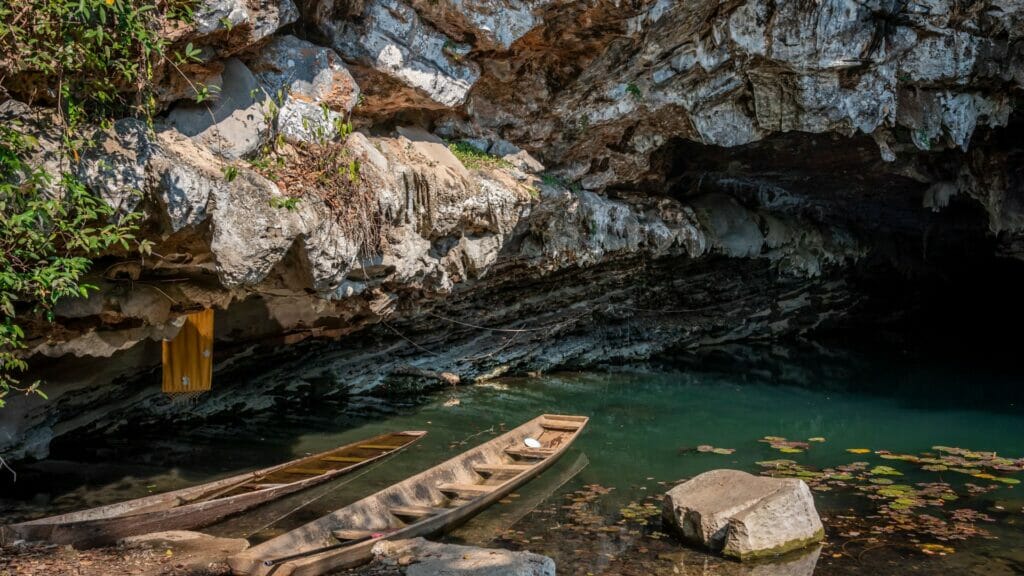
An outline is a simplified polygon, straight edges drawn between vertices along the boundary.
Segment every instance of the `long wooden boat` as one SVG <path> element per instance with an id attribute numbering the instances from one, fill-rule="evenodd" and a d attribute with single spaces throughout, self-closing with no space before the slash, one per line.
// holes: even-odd
<path id="1" fill-rule="evenodd" d="M 42 540 L 84 548 L 111 544 L 123 537 L 157 531 L 199 528 L 283 496 L 326 482 L 402 450 L 426 434 L 422 431 L 405 431 L 380 435 L 334 449 L 281 464 L 196 486 L 86 510 L 4 526 L 0 531 L 3 540 Z"/>
<path id="2" fill-rule="evenodd" d="M 250 576 L 317 576 L 335 570 L 360 564 L 370 559 L 372 547 L 379 540 L 426 536 L 456 527 L 551 466 L 569 447 L 582 431 L 588 421 L 588 417 L 545 414 L 452 459 L 287 533 L 232 556 L 227 560 L 235 574 Z M 528 437 L 537 440 L 540 447 L 530 448 L 525 441 Z"/>

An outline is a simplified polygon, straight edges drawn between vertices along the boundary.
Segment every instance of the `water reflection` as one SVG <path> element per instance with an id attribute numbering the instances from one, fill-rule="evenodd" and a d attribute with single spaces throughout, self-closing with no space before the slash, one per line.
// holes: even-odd
<path id="1" fill-rule="evenodd" d="M 665 574 L 677 574 L 685 576 L 810 576 L 814 574 L 817 563 L 822 551 L 822 546 L 818 545 L 805 550 L 797 551 L 774 560 L 743 563 L 720 559 L 686 550 L 681 550 L 660 554 L 659 558 L 670 563 L 665 569 Z"/>

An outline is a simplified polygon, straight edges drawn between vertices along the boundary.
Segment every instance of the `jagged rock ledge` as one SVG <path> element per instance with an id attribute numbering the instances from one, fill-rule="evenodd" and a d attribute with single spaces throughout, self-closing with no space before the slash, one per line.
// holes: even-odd
<path id="1" fill-rule="evenodd" d="M 217 308 L 218 387 L 190 414 L 200 418 L 232 410 L 263 410 L 273 393 L 315 386 L 319 395 L 358 393 L 447 371 L 469 379 L 640 358 L 668 349 L 797 335 L 844 316 L 865 296 L 855 277 L 880 270 L 925 276 L 964 258 L 1024 255 L 1024 177 L 1017 103 L 1022 89 L 1024 9 L 1016 3 L 988 0 L 968 10 L 939 0 L 872 6 L 842 0 L 805 4 L 640 1 L 633 4 L 371 0 L 366 2 L 202 0 L 195 23 L 170 39 L 201 49 L 202 61 L 185 67 L 190 80 L 220 87 L 219 100 L 199 104 L 191 85 L 174 74 L 160 79 L 159 102 L 166 109 L 152 130 L 130 117 L 94 134 L 95 146 L 77 162 L 59 156 L 51 111 L 10 100 L 0 103 L 0 121 L 21 120 L 45 145 L 40 157 L 54 173 L 69 169 L 121 211 L 143 210 L 153 256 L 113 252 L 97 263 L 94 281 L 102 289 L 88 298 L 60 304 L 55 324 L 30 324 L 30 360 L 53 398 L 12 401 L 0 426 L 0 451 L 11 457 L 44 456 L 52 438 L 77 430 L 115 428 L 125 421 L 179 416 L 150 383 L 130 379 L 157 364 L 159 340 L 173 336 L 189 310 Z M 280 364 L 240 384 L 228 377 L 258 345 L 282 356 Z M 471 143 L 491 156 L 459 159 L 441 138 Z M 282 349 L 279 345 L 312 337 L 341 342 Z"/>

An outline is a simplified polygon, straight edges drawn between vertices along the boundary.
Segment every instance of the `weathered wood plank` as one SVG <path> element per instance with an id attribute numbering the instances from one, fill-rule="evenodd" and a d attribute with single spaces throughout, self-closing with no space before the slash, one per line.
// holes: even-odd
<path id="1" fill-rule="evenodd" d="M 523 457 L 526 458 L 546 458 L 555 453 L 555 449 L 543 448 L 509 447 L 505 449 L 505 452 L 510 455 Z"/>
<path id="2" fill-rule="evenodd" d="M 351 463 L 362 462 L 368 459 L 366 457 L 344 456 L 326 456 L 319 459 L 323 461 L 334 462 L 353 462 Z"/>
<path id="3" fill-rule="evenodd" d="M 541 422 L 541 427 L 547 430 L 574 432 L 580 428 L 579 424 L 574 423 L 556 422 L 547 421 L 545 422 Z"/>
<path id="4" fill-rule="evenodd" d="M 498 486 L 491 486 L 476 484 L 446 483 L 438 484 L 437 488 L 442 492 L 462 494 L 471 494 L 475 495 L 484 494 L 494 491 Z"/>
<path id="5" fill-rule="evenodd" d="M 306 475 L 314 476 L 324 474 L 333 470 L 334 469 L 307 468 L 303 467 L 293 467 L 282 470 L 278 473 L 284 473 Z"/>
<path id="6" fill-rule="evenodd" d="M 344 529 L 340 529 L 332 531 L 332 536 L 337 539 L 342 541 L 351 540 L 359 540 L 373 535 L 375 531 L 366 530 Z"/>
<path id="7" fill-rule="evenodd" d="M 447 511 L 449 509 L 426 506 L 409 505 L 407 506 L 395 506 L 389 507 L 389 511 L 393 514 L 400 517 L 417 518 L 434 515 Z"/>
<path id="8" fill-rule="evenodd" d="M 500 473 L 520 473 L 530 469 L 534 466 L 530 464 L 499 464 L 497 465 L 474 465 L 474 470 L 479 473 L 490 475 Z"/>

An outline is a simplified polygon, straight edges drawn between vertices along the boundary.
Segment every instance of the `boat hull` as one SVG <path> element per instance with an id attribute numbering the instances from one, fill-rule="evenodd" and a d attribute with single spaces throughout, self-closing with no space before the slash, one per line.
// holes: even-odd
<path id="1" fill-rule="evenodd" d="M 277 486 L 195 502 L 194 499 L 236 490 L 245 484 L 269 477 L 284 470 L 357 446 L 396 436 L 396 434 L 382 435 L 294 461 L 196 486 L 93 509 L 5 526 L 0 534 L 4 542 L 22 539 L 30 541 L 44 541 L 65 545 L 69 544 L 81 549 L 112 544 L 125 537 L 159 531 L 201 528 L 260 505 L 332 480 L 402 450 L 423 436 L 425 432 L 413 431 L 397 433 L 410 436 L 408 443 L 380 455 L 311 477 Z"/>
<path id="2" fill-rule="evenodd" d="M 228 561 L 234 573 L 241 576 L 316 576 L 335 570 L 356 566 L 370 559 L 374 544 L 379 541 L 434 535 L 457 527 L 552 466 L 568 449 L 587 423 L 587 417 L 543 415 L 511 431 L 448 461 L 283 535 L 230 557 Z M 566 422 L 569 418 L 576 430 L 558 437 L 558 444 L 545 449 L 543 458 L 517 468 L 508 450 L 521 449 L 527 436 L 544 437 L 543 423 Z M 396 519 L 393 510 L 415 508 L 427 509 L 445 500 L 455 504 L 427 517 L 408 524 Z M 336 532 L 366 532 L 370 534 L 363 542 L 337 543 Z M 480 469 L 523 469 L 513 476 L 496 480 L 481 474 Z M 455 490 L 466 490 L 472 493 L 478 489 L 480 495 L 466 499 L 449 499 L 441 494 Z"/>

